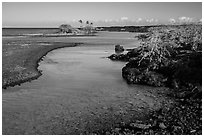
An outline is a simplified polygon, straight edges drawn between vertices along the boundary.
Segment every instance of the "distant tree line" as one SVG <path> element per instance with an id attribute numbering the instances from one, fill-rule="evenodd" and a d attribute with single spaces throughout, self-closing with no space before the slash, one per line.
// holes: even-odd
<path id="1" fill-rule="evenodd" d="M 149 29 L 149 28 L 160 27 L 178 27 L 183 26 L 190 25 L 192 24 L 183 24 L 181 25 L 159 25 L 143 26 L 119 26 L 103 27 L 97 27 L 96 29 L 100 31 L 112 31 L 121 32 L 123 31 L 128 32 L 132 32 L 147 33 Z"/>
<path id="2" fill-rule="evenodd" d="M 88 21 L 85 22 L 85 25 L 82 20 L 79 20 L 80 25 L 81 23 L 80 28 L 73 28 L 71 25 L 67 24 L 63 24 L 59 26 L 59 29 L 60 33 L 66 34 L 70 33 L 79 34 L 87 34 L 89 35 L 95 33 L 95 28 L 93 27 L 93 23 Z"/>

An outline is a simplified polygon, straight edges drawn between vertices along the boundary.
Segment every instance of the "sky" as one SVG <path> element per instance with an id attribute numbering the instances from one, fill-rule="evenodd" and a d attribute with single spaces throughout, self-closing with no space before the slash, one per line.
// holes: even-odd
<path id="1" fill-rule="evenodd" d="M 186 3 L 180 2 L 181 3 L 176 2 L 172 3 L 168 2 L 144 2 L 146 3 L 138 2 L 84 2 L 86 3 L 78 2 L 75 3 L 71 2 L 9 2 L 3 2 L 2 7 L 2 26 L 5 27 L 57 27 L 62 24 L 66 23 L 75 26 L 80 26 L 79 20 L 81 19 L 84 23 L 88 20 L 89 22 L 93 22 L 94 26 L 106 26 L 129 25 L 146 25 L 163 24 L 201 21 L 202 15 L 202 2 L 193 2 L 195 3 L 185 2 Z"/>

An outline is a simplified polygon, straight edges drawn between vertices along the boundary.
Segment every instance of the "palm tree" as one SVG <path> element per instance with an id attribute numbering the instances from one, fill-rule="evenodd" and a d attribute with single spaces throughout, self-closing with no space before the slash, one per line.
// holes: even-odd
<path id="1" fill-rule="evenodd" d="M 80 21 L 78 22 L 82 24 L 84 22 L 82 20 L 78 20 Z"/>
<path id="2" fill-rule="evenodd" d="M 83 26 L 82 25 L 83 21 L 81 20 L 79 20 L 79 23 L 81 23 L 81 27 L 80 25 L 81 29 Z"/>
<path id="3" fill-rule="evenodd" d="M 91 29 L 91 34 L 93 31 L 93 23 L 92 22 L 90 23 Z"/>

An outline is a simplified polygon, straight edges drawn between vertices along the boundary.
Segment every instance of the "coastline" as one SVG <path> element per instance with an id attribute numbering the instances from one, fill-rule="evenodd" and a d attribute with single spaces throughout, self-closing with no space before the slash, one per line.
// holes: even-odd
<path id="1" fill-rule="evenodd" d="M 47 46 L 42 46 L 36 49 L 35 48 L 30 50 L 29 51 L 28 56 L 26 56 L 24 61 L 23 68 L 25 68 L 25 72 L 24 70 L 15 75 L 11 73 L 8 78 L 3 76 L 2 81 L 2 88 L 5 89 L 9 87 L 13 87 L 17 85 L 19 85 L 26 82 L 29 82 L 38 78 L 42 75 L 41 71 L 39 69 L 38 71 L 39 62 L 43 60 L 43 57 L 47 55 L 49 52 L 60 48 L 73 47 L 74 47 L 79 45 L 83 43 L 70 43 L 52 42 L 43 42 L 51 45 Z M 3 69 L 2 70 L 3 75 L 5 71 L 4 69 Z M 20 67 L 22 66 L 20 65 L 19 65 Z"/>

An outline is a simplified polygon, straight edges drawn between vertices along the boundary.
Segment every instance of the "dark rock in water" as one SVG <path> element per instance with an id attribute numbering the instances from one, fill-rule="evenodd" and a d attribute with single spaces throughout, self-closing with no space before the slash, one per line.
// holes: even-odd
<path id="1" fill-rule="evenodd" d="M 132 49 L 126 49 L 126 51 L 132 51 Z"/>
<path id="2" fill-rule="evenodd" d="M 139 60 L 140 58 L 141 60 L 141 47 L 136 48 L 132 49 L 128 49 L 129 52 L 126 54 L 122 54 L 122 53 L 124 50 L 123 46 L 117 45 L 115 45 L 115 50 L 116 54 L 113 54 L 110 56 L 108 58 L 115 61 L 115 60 L 122 61 L 127 61 L 138 62 Z M 136 63 L 132 63 L 135 65 L 138 65 L 138 63 L 134 64 Z M 145 62 L 144 60 L 142 63 Z M 133 61 L 134 60 L 136 61 Z"/>
<path id="3" fill-rule="evenodd" d="M 165 83 L 167 80 L 163 75 L 152 71 L 140 70 L 137 68 L 132 68 L 125 66 L 122 70 L 122 75 L 124 79 L 126 79 L 128 84 L 144 84 L 152 86 L 160 87 L 165 85 Z"/>
<path id="4" fill-rule="evenodd" d="M 123 78 L 127 80 L 127 83 L 132 84 L 144 84 L 157 87 L 164 86 L 167 80 L 166 77 L 161 74 L 154 71 L 150 70 L 147 69 L 150 63 L 150 61 L 148 58 L 144 58 L 141 62 L 142 57 L 141 54 L 141 47 L 130 50 L 127 54 L 113 54 L 110 56 L 108 58 L 115 61 L 129 61 L 126 65 L 122 70 L 122 74 Z M 123 46 L 117 45 L 115 46 L 115 50 L 119 50 Z"/>
<path id="5" fill-rule="evenodd" d="M 123 46 L 117 45 L 115 45 L 115 52 L 117 53 L 125 51 L 124 50 Z"/>
<path id="6" fill-rule="evenodd" d="M 125 51 L 124 50 L 124 48 L 122 46 L 118 45 L 115 46 L 115 51 L 116 51 L 118 52 L 115 54 L 113 54 L 110 56 L 108 58 L 115 61 L 115 60 L 122 61 L 130 61 L 134 62 L 134 60 L 136 61 L 140 61 L 138 60 L 139 58 L 137 57 L 141 54 L 139 54 L 139 49 L 135 48 L 136 49 L 132 49 L 130 50 L 129 48 L 129 52 L 126 54 L 120 54 L 122 53 L 117 51 Z"/>
<path id="7" fill-rule="evenodd" d="M 112 54 L 112 55 L 108 57 L 110 59 L 116 61 L 128 61 L 128 59 L 125 54 Z"/>

